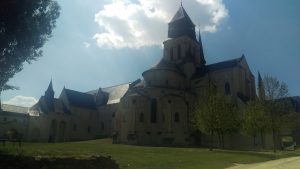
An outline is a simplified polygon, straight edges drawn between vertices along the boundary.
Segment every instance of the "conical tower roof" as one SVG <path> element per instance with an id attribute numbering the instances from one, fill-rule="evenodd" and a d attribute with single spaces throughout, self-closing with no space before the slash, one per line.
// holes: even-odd
<path id="1" fill-rule="evenodd" d="M 169 21 L 168 36 L 170 38 L 177 38 L 183 36 L 187 36 L 196 41 L 195 26 L 194 24 L 185 10 L 182 5 L 180 7 L 170 22 Z"/>
<path id="2" fill-rule="evenodd" d="M 194 24 L 187 13 L 183 7 L 184 6 L 181 6 L 173 17 L 169 24 L 182 20 L 187 21 L 185 22 L 191 25 L 195 26 Z"/>

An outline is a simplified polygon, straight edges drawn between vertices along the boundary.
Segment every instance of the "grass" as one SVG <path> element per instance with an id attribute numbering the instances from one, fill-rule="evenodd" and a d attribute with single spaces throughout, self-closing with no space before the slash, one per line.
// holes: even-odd
<path id="1" fill-rule="evenodd" d="M 217 150 L 212 151 L 202 148 L 185 148 L 163 147 L 154 147 L 134 146 L 128 145 L 112 144 L 110 139 L 102 139 L 100 140 L 84 141 L 80 142 L 64 143 L 23 143 L 21 150 L 9 144 L 4 147 L 0 144 L 0 150 L 12 154 L 22 150 L 22 155 L 31 156 L 48 156 L 52 157 L 67 156 L 73 156 L 78 157 L 95 155 L 110 156 L 118 163 L 121 169 L 202 169 L 219 169 L 231 166 L 235 163 L 243 164 L 261 162 L 286 157 L 300 155 L 300 152 L 279 152 L 275 154 L 271 152 L 247 152 L 239 151 Z"/>

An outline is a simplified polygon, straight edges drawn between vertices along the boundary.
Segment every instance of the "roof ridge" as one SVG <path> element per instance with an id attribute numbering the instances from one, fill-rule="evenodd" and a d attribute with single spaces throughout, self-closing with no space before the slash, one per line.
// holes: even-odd
<path id="1" fill-rule="evenodd" d="M 127 82 L 115 85 L 112 86 L 102 87 L 99 88 L 104 89 L 114 87 L 123 85 L 128 84 L 130 84 L 135 81 L 131 81 L 133 82 Z"/>
<path id="2" fill-rule="evenodd" d="M 31 107 L 27 107 L 15 105 L 9 104 L 1 103 L 1 105 L 13 106 L 16 107 L 25 108 L 29 108 Z"/>
<path id="3" fill-rule="evenodd" d="M 206 65 L 208 66 L 212 65 L 226 62 L 237 61 L 243 58 L 243 55 L 242 57 L 238 57 L 236 58 L 230 59 L 223 61 L 210 64 Z"/>
<path id="4" fill-rule="evenodd" d="M 74 91 L 74 92 L 86 94 L 87 93 L 83 92 L 71 89 L 65 88 L 65 90 Z"/>

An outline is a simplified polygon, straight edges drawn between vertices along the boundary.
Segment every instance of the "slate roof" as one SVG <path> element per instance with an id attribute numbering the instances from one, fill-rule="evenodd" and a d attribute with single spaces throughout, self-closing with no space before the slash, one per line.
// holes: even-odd
<path id="1" fill-rule="evenodd" d="M 180 20 L 184 20 L 188 23 L 192 25 L 194 25 L 194 24 L 183 7 L 181 6 L 176 13 L 170 22 L 171 23 L 176 22 Z"/>
<path id="2" fill-rule="evenodd" d="M 291 97 L 288 97 L 280 99 L 278 100 L 281 101 L 286 102 L 287 100 L 290 104 L 291 102 L 292 110 L 293 111 L 300 113 L 300 96 L 295 96 Z"/>
<path id="3" fill-rule="evenodd" d="M 206 68 L 208 71 L 215 71 L 224 69 L 229 68 L 231 68 L 237 66 L 243 58 L 244 56 L 230 60 L 225 61 L 213 64 L 207 65 Z"/>
<path id="4" fill-rule="evenodd" d="M 5 114 L 10 115 L 18 115 L 22 116 L 23 115 L 27 115 L 28 113 L 29 108 L 27 107 L 16 106 L 14 105 L 3 104 L 2 103 L 1 108 L 3 112 L 7 112 L 7 113 Z M 10 114 L 8 114 L 7 114 L 8 113 Z"/>
<path id="5" fill-rule="evenodd" d="M 107 93 L 108 93 L 108 98 L 109 96 L 107 104 L 110 104 L 119 103 L 121 98 L 123 97 L 128 90 L 129 88 L 129 84 L 131 83 L 126 83 L 124 84 L 119 85 L 103 88 L 101 88 L 101 90 Z M 97 90 L 93 90 L 86 93 L 92 96 L 97 94 L 98 90 L 97 88 Z"/>
<path id="6" fill-rule="evenodd" d="M 148 70 L 147 69 L 144 73 L 143 71 L 143 74 L 148 71 L 153 70 L 167 70 L 179 73 L 179 74 L 183 75 L 183 74 L 178 68 L 175 64 L 162 58 L 159 62 L 158 64 L 157 64 L 153 67 Z"/>
<path id="7" fill-rule="evenodd" d="M 67 97 L 70 104 L 74 106 L 86 108 L 91 109 L 96 109 L 96 105 L 95 103 L 94 96 L 89 94 L 76 91 L 68 89 L 64 89 Z"/>
<path id="8" fill-rule="evenodd" d="M 34 110 L 41 111 L 43 113 L 48 113 L 53 111 L 56 112 L 61 112 L 69 114 L 70 113 L 69 111 L 61 100 L 57 98 L 54 98 L 54 110 L 50 110 L 47 105 L 45 101 L 46 98 L 43 95 L 39 100 L 39 102 L 34 105 L 30 108 L 30 110 Z"/>
<path id="9" fill-rule="evenodd" d="M 293 96 L 295 97 L 291 97 L 291 100 L 294 108 L 296 112 L 300 112 L 300 96 Z"/>
<path id="10" fill-rule="evenodd" d="M 234 68 L 232 67 L 238 66 L 238 64 L 242 61 L 240 60 L 244 59 L 244 55 L 241 57 L 225 61 L 212 64 L 208 65 L 206 65 L 203 67 L 201 67 L 197 69 L 197 73 L 195 74 L 193 78 L 197 78 L 202 77 L 206 74 L 210 72 L 216 71 L 229 68 Z"/>

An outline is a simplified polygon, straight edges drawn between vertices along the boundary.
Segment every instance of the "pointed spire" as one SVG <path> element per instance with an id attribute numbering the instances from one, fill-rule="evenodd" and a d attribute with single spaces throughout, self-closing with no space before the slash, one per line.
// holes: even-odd
<path id="1" fill-rule="evenodd" d="M 259 71 L 258 72 L 258 91 L 259 99 L 264 100 L 265 100 L 265 89 L 264 84 Z"/>
<path id="2" fill-rule="evenodd" d="M 52 78 L 51 79 L 51 80 L 48 86 L 47 91 L 51 91 L 49 90 L 53 91 Z"/>
<path id="3" fill-rule="evenodd" d="M 182 0 L 181 1 L 181 8 L 183 5 L 182 4 Z"/>
<path id="4" fill-rule="evenodd" d="M 44 97 L 45 95 L 45 100 L 46 104 L 50 111 L 53 111 L 54 109 L 54 92 L 52 82 L 52 77 L 51 80 L 46 91 L 45 90 L 45 94 Z"/>

